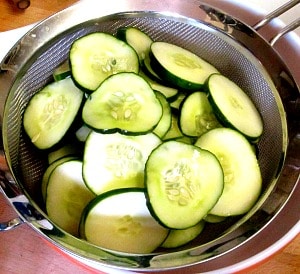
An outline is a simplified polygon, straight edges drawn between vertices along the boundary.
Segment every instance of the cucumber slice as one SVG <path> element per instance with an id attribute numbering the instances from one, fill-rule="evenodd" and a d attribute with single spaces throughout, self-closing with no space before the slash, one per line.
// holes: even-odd
<path id="1" fill-rule="evenodd" d="M 161 92 L 167 99 L 170 102 L 174 101 L 176 99 L 179 92 L 179 90 L 171 87 L 166 86 L 154 80 L 153 80 L 144 73 L 141 71 L 140 70 L 139 74 L 141 77 L 147 81 L 153 90 Z"/>
<path id="2" fill-rule="evenodd" d="M 159 122 L 155 128 L 154 127 L 153 133 L 155 133 L 158 137 L 163 138 L 163 137 L 167 132 L 170 129 L 171 125 L 172 118 L 171 113 L 171 109 L 169 104 L 165 96 L 161 93 L 157 91 L 155 93 L 161 104 L 163 109 L 163 113 L 161 118 Z"/>
<path id="3" fill-rule="evenodd" d="M 113 250 L 130 253 L 143 254 L 153 252 L 164 241 L 168 234 L 168 230 L 157 223 L 155 219 L 151 215 L 146 205 L 146 198 L 142 189 L 131 189 L 116 190 L 108 192 L 97 197 L 87 206 L 83 215 L 81 223 L 81 235 L 88 241 L 101 247 Z"/>
<path id="4" fill-rule="evenodd" d="M 110 134 L 104 134 L 93 132 L 91 132 L 86 141 L 84 153 L 83 176 L 87 185 L 96 195 L 113 189 L 132 187 L 144 187 L 144 171 L 145 163 L 152 150 L 158 146 L 161 142 L 160 138 L 153 133 L 149 133 L 144 135 L 133 136 L 123 135 L 118 133 Z"/>
<path id="5" fill-rule="evenodd" d="M 219 162 L 213 154 L 192 145 L 174 141 L 167 141 L 156 148 L 150 155 L 146 164 L 145 174 L 145 182 L 149 208 L 154 217 L 163 225 L 172 229 L 184 229 L 196 225 L 212 208 L 215 205 L 223 191 L 223 172 Z"/>
<path id="6" fill-rule="evenodd" d="M 74 156 L 80 158 L 78 157 L 82 155 L 82 147 L 77 144 L 79 143 L 68 143 L 64 145 L 63 145 L 59 148 L 56 150 L 52 151 L 48 153 L 48 164 L 50 164 L 60 159 L 60 158 L 64 158 L 68 156 Z"/>
<path id="7" fill-rule="evenodd" d="M 77 130 L 75 134 L 78 141 L 83 142 L 85 142 L 88 136 L 92 130 L 91 128 L 84 124 L 85 125 L 83 125 Z"/>
<path id="8" fill-rule="evenodd" d="M 209 213 L 214 215 L 223 216 L 239 215 L 247 212 L 255 203 L 261 193 L 262 179 L 259 165 L 255 154 L 248 140 L 241 134 L 233 129 L 225 128 L 216 128 L 204 134 L 196 141 L 195 145 L 214 153 L 219 160 L 223 169 L 224 175 L 224 190 L 218 202 Z"/>
<path id="9" fill-rule="evenodd" d="M 58 143 L 64 136 L 73 122 L 80 108 L 83 98 L 83 92 L 75 86 L 71 78 L 66 78 L 57 82 L 50 83 L 32 97 L 25 110 L 23 121 L 24 128 L 32 143 L 39 149 L 47 149 Z"/>
<path id="10" fill-rule="evenodd" d="M 107 33 L 98 32 L 94 33 L 88 34 L 78 39 L 72 44 L 69 55 L 72 76 L 76 84 L 78 85 L 87 92 L 93 91 L 109 76 L 121 72 L 133 72 L 138 73 L 139 69 L 139 60 L 137 54 L 133 48 L 126 43 Z"/>
<path id="11" fill-rule="evenodd" d="M 182 104 L 180 109 L 179 126 L 183 134 L 189 136 L 196 137 L 201 135 L 207 131 L 217 127 L 221 126 L 214 114 L 210 104 L 207 98 L 207 95 L 203 92 L 194 92 L 185 98 Z"/>
<path id="12" fill-rule="evenodd" d="M 156 73 L 164 80 L 180 88 L 188 90 L 198 90 L 203 87 L 204 83 L 211 74 L 218 72 L 216 68 L 195 54 L 188 50 L 183 48 L 176 45 L 165 42 L 153 42 L 151 45 L 150 55 L 151 61 L 151 66 Z"/>
<path id="13" fill-rule="evenodd" d="M 87 125 L 98 131 L 105 133 L 122 132 L 120 133 L 134 135 L 149 132 L 157 125 L 162 115 L 162 107 L 154 92 L 147 82 L 143 78 L 136 74 L 132 73 L 118 73 L 105 80 L 96 91 L 91 94 L 89 99 L 84 103 L 82 114 L 82 118 Z"/>
<path id="14" fill-rule="evenodd" d="M 252 141 L 257 141 L 262 134 L 263 130 L 263 122 L 260 114 L 248 95 L 235 83 L 226 77 L 220 74 L 215 74 L 208 78 L 207 86 L 209 91 L 209 100 L 217 116 L 222 123 L 239 131 Z"/>
<path id="15" fill-rule="evenodd" d="M 205 225 L 205 221 L 200 221 L 199 223 L 194 226 L 191 227 L 186 229 L 176 230 L 170 230 L 168 236 L 164 242 L 162 243 L 161 247 L 168 248 L 174 248 L 182 246 L 188 243 L 197 237 L 203 230 Z"/>
<path id="16" fill-rule="evenodd" d="M 46 195 L 49 178 L 53 170 L 59 165 L 63 163 L 68 161 L 77 159 L 77 157 L 73 156 L 67 156 L 56 160 L 49 164 L 49 166 L 48 166 L 43 174 L 41 184 L 41 189 L 43 201 L 46 202 Z"/>
<path id="17" fill-rule="evenodd" d="M 162 139 L 165 141 L 168 140 L 177 138 L 182 137 L 184 136 L 180 129 L 178 125 L 178 116 L 176 114 L 172 113 L 171 116 L 171 125 L 169 129 Z"/>
<path id="18" fill-rule="evenodd" d="M 203 220 L 209 223 L 217 223 L 222 222 L 227 219 L 225 218 L 227 217 L 222 216 L 212 215 L 213 214 L 209 214 L 203 218 Z"/>
<path id="19" fill-rule="evenodd" d="M 160 76 L 152 69 L 151 64 L 151 60 L 149 54 L 148 57 L 147 55 L 143 61 L 142 66 L 141 66 L 146 75 L 151 79 L 157 82 L 162 82 L 162 80 Z"/>
<path id="20" fill-rule="evenodd" d="M 69 60 L 66 60 L 58 66 L 54 71 L 53 73 L 53 77 L 55 81 L 59 81 L 71 76 L 71 71 L 69 63 Z"/>
<path id="21" fill-rule="evenodd" d="M 123 27 L 118 29 L 116 34 L 117 38 L 118 38 L 122 40 L 129 44 L 137 53 L 141 64 L 145 58 L 145 57 L 149 55 L 150 47 L 153 41 L 148 35 L 141 30 L 135 27 Z"/>
<path id="22" fill-rule="evenodd" d="M 46 197 L 46 208 L 49 218 L 55 223 L 63 229 L 74 236 L 78 236 L 79 226 L 82 212 L 87 204 L 96 196 L 86 187 L 82 178 L 82 162 L 78 160 L 71 160 L 62 163 L 53 170 L 49 178 Z"/>

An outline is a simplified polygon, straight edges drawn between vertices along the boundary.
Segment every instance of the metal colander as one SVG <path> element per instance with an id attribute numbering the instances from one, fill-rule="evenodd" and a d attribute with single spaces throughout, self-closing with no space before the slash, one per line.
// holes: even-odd
<path id="1" fill-rule="evenodd" d="M 245 41 L 257 36 L 251 29 L 235 20 L 235 26 L 230 25 L 230 31 L 221 30 L 202 21 L 165 12 L 143 11 L 118 12 L 99 17 L 90 16 L 89 20 L 71 25 L 45 40 L 36 42 L 39 37 L 38 31 L 42 32 L 41 37 L 47 34 L 52 21 L 42 23 L 37 29 L 30 32 L 20 43 L 22 50 L 22 42 L 27 44 L 34 39 L 35 46 L 31 53 L 21 53 L 26 55 L 25 61 L 15 69 L 18 57 L 13 50 L 5 61 L 2 67 L 11 68 L 2 70 L 3 79 L 12 78 L 5 106 L 3 118 L 3 140 L 6 157 L 14 179 L 10 184 L 16 185 L 20 192 L 25 195 L 34 206 L 36 212 L 29 214 L 35 218 L 34 224 L 48 239 L 67 252 L 77 257 L 98 262 L 109 266 L 143 270 L 164 269 L 190 265 L 212 259 L 219 254 L 218 248 L 221 243 L 230 243 L 222 252 L 228 251 L 253 235 L 269 221 L 276 212 L 285 202 L 287 196 L 279 201 L 277 195 L 272 194 L 279 183 L 278 179 L 285 160 L 288 144 L 288 126 L 280 87 L 269 71 L 265 68 L 264 64 L 253 55 L 251 47 L 245 47 L 240 39 L 233 36 L 238 32 Z M 261 169 L 263 181 L 263 191 L 259 200 L 252 210 L 244 216 L 233 217 L 222 223 L 216 224 L 208 224 L 204 232 L 196 239 L 188 245 L 176 250 L 168 251 L 162 250 L 157 253 L 138 256 L 107 251 L 75 238 L 61 230 L 47 219 L 42 201 L 40 181 L 47 164 L 47 156 L 34 148 L 24 132 L 22 125 L 23 113 L 30 98 L 46 84 L 52 80 L 52 71 L 67 58 L 70 47 L 74 40 L 88 33 L 99 31 L 115 34 L 118 28 L 125 26 L 134 26 L 139 28 L 149 35 L 156 41 L 165 41 L 179 45 L 188 49 L 214 65 L 219 71 L 239 85 L 251 98 L 262 115 L 264 126 L 264 132 L 258 144 L 258 158 Z M 59 22 L 61 14 L 51 20 Z M 259 44 L 266 46 L 264 41 L 259 40 Z M 273 212 L 267 212 L 266 208 L 272 208 Z M 292 79 L 286 69 L 287 78 Z"/>

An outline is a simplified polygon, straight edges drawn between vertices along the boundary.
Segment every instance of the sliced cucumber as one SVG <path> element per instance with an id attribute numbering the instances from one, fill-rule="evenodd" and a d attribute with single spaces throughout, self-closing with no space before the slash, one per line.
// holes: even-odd
<path id="1" fill-rule="evenodd" d="M 256 141 L 261 135 L 263 131 L 263 122 L 260 114 L 253 103 L 248 95 L 236 84 L 232 81 L 226 77 L 220 74 L 213 74 L 208 80 L 207 85 L 209 93 L 209 99 L 212 106 L 215 112 L 218 117 L 224 124 L 237 130 L 241 132 L 251 140 Z"/>
<path id="2" fill-rule="evenodd" d="M 180 109 L 179 126 L 183 134 L 189 136 L 196 137 L 201 135 L 207 131 L 217 127 L 221 126 L 214 114 L 210 104 L 207 98 L 207 95 L 203 92 L 194 92 L 185 98 Z"/>
<path id="3" fill-rule="evenodd" d="M 152 150 L 158 146 L 161 142 L 160 138 L 153 133 L 149 133 L 144 135 L 130 136 L 117 133 L 111 134 L 104 134 L 93 132 L 91 132 L 86 140 L 84 153 L 83 176 L 87 185 L 96 195 L 112 189 L 132 187 L 144 187 L 144 171 L 145 163 Z"/>
<path id="4" fill-rule="evenodd" d="M 142 77 L 147 81 L 152 88 L 153 90 L 161 92 L 167 99 L 170 102 L 174 101 L 176 99 L 179 92 L 179 90 L 172 87 L 169 87 L 158 82 L 154 80 L 153 80 L 144 73 L 141 71 L 140 70 L 139 75 Z"/>
<path id="5" fill-rule="evenodd" d="M 86 208 L 81 221 L 81 234 L 87 241 L 104 248 L 123 252 L 141 254 L 153 252 L 164 241 L 168 234 L 168 230 L 157 223 L 155 219 L 151 215 L 146 205 L 146 198 L 142 189 L 131 189 L 116 190 L 100 195 L 91 202 Z"/>
<path id="6" fill-rule="evenodd" d="M 23 120 L 24 128 L 32 143 L 39 149 L 47 149 L 58 143 L 64 136 L 73 122 L 80 108 L 83 98 L 83 92 L 75 86 L 71 78 L 66 78 L 61 81 L 50 83 L 32 97 L 25 110 Z"/>
<path id="7" fill-rule="evenodd" d="M 151 64 L 150 56 L 148 55 L 143 61 L 142 66 L 141 66 L 145 74 L 151 79 L 157 82 L 163 82 L 160 76 L 152 69 Z"/>
<path id="8" fill-rule="evenodd" d="M 85 102 L 82 113 L 82 117 L 85 123 L 96 130 L 102 132 L 106 132 L 110 133 L 115 132 L 120 132 L 124 134 L 137 134 L 149 132 L 157 125 L 162 115 L 162 107 L 154 92 L 147 82 L 141 77 L 134 73 L 118 73 L 105 80 L 96 91 L 91 94 L 89 99 Z"/>
<path id="9" fill-rule="evenodd" d="M 135 27 L 122 27 L 117 30 L 116 36 L 120 39 L 126 42 L 137 52 L 139 59 L 140 63 L 142 63 L 146 56 L 149 56 L 150 47 L 153 41 L 146 33 L 139 29 Z"/>
<path id="10" fill-rule="evenodd" d="M 77 157 L 73 156 L 68 156 L 57 159 L 48 165 L 50 166 L 48 166 L 43 174 L 41 184 L 41 189 L 43 201 L 46 202 L 46 195 L 49 178 L 53 170 L 59 165 L 63 163 L 68 161 L 77 159 Z"/>
<path id="11" fill-rule="evenodd" d="M 188 90 L 198 90 L 203 87 L 204 84 L 207 79 L 212 73 L 216 73 L 218 72 L 216 68 L 195 54 L 188 50 L 183 48 L 176 45 L 165 42 L 153 42 L 151 45 L 150 55 L 151 61 L 151 66 L 156 73 L 164 80 L 180 88 Z"/>
<path id="12" fill-rule="evenodd" d="M 175 110 L 173 111 L 178 111 L 179 113 L 179 110 L 183 101 L 184 101 L 187 96 L 187 94 L 186 93 L 182 93 L 182 92 L 178 94 L 175 100 L 170 103 L 171 108 Z"/>
<path id="13" fill-rule="evenodd" d="M 165 141 L 168 140 L 182 137 L 184 136 L 180 129 L 178 125 L 178 115 L 177 115 L 174 113 L 172 113 L 171 116 L 171 126 L 167 132 L 162 139 Z"/>
<path id="14" fill-rule="evenodd" d="M 76 131 L 76 133 L 75 134 L 78 141 L 83 142 L 85 142 L 88 136 L 92 130 L 91 128 L 84 124 Z"/>
<path id="15" fill-rule="evenodd" d="M 182 246 L 188 243 L 197 237 L 203 230 L 205 225 L 205 221 L 200 221 L 199 223 L 194 226 L 191 227 L 186 229 L 174 230 L 170 230 L 168 236 L 164 242 L 162 243 L 161 247 L 168 248 L 174 248 Z"/>
<path id="16" fill-rule="evenodd" d="M 174 141 L 167 141 L 162 144 L 151 153 L 146 163 L 145 176 L 145 182 L 149 208 L 153 215 L 160 223 L 169 228 L 176 229 L 184 229 L 196 225 L 212 208 L 215 205 L 223 191 L 223 172 L 219 162 L 215 156 L 211 153 L 194 146 Z"/>
<path id="17" fill-rule="evenodd" d="M 81 215 L 86 205 L 96 196 L 86 187 L 82 178 L 82 162 L 78 160 L 71 160 L 62 163 L 53 170 L 49 178 L 46 195 L 46 208 L 49 218 L 55 223 L 70 234 L 77 236 L 78 234 Z"/>
<path id="18" fill-rule="evenodd" d="M 246 213 L 254 204 L 260 195 L 262 184 L 262 179 L 259 165 L 255 154 L 248 140 L 241 134 L 233 129 L 225 128 L 218 128 L 207 132 L 200 137 L 194 144 L 213 153 L 214 153 L 219 160 L 223 169 L 224 175 L 224 190 L 219 200 L 212 210 L 209 213 L 214 215 L 225 216 L 237 215 Z"/>
<path id="19" fill-rule="evenodd" d="M 60 158 L 64 158 L 68 156 L 71 156 L 80 157 L 82 153 L 82 147 L 77 144 L 79 143 L 68 143 L 64 145 L 63 145 L 59 148 L 55 150 L 48 153 L 48 164 L 50 164 L 60 159 Z"/>
<path id="20" fill-rule="evenodd" d="M 222 222 L 227 218 L 224 216 L 220 216 L 209 214 L 203 218 L 203 220 L 209 223 L 217 223 Z"/>
<path id="21" fill-rule="evenodd" d="M 133 72 L 138 73 L 139 69 L 139 60 L 137 54 L 133 48 L 126 43 L 107 33 L 97 32 L 95 33 L 88 34 L 78 39 L 72 44 L 69 55 L 72 76 L 76 84 L 88 92 L 94 91 L 108 76 L 121 72 Z"/>
<path id="22" fill-rule="evenodd" d="M 165 96 L 161 93 L 157 91 L 155 93 L 161 104 L 163 109 L 163 113 L 161 118 L 159 122 L 155 128 L 153 129 L 153 133 L 155 133 L 158 137 L 163 138 L 169 129 L 170 129 L 171 125 L 172 118 L 170 105 L 169 104 Z"/>
<path id="23" fill-rule="evenodd" d="M 58 66 L 54 71 L 53 73 L 53 77 L 55 81 L 59 81 L 71 76 L 71 71 L 69 63 L 69 60 L 66 60 Z"/>

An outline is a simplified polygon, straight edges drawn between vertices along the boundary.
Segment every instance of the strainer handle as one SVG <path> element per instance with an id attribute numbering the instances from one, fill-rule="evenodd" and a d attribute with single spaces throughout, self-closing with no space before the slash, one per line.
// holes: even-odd
<path id="1" fill-rule="evenodd" d="M 300 3 L 300 0 L 292 0 L 276 9 L 272 12 L 268 14 L 260 21 L 253 26 L 253 28 L 257 31 L 266 25 L 272 20 L 283 14 L 295 6 Z M 283 36 L 289 32 L 293 31 L 294 30 L 300 26 L 300 18 L 299 18 L 289 24 L 280 31 L 274 37 L 269 40 L 270 45 L 272 46 Z"/>

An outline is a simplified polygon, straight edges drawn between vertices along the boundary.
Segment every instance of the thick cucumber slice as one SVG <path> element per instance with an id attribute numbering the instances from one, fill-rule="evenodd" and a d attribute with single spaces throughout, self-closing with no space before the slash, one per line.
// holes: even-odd
<path id="1" fill-rule="evenodd" d="M 220 120 L 224 124 L 237 130 L 242 133 L 252 141 L 256 141 L 261 135 L 263 131 L 263 122 L 260 114 L 251 100 L 245 92 L 238 86 L 228 78 L 220 74 L 215 74 L 208 78 L 207 86 L 209 91 L 209 99 L 212 106 L 216 114 Z"/>
<path id="2" fill-rule="evenodd" d="M 35 94 L 31 99 L 25 110 L 23 119 L 24 129 L 35 146 L 40 149 L 47 149 L 53 146 L 59 142 L 67 132 L 74 120 L 82 103 L 83 96 L 83 92 L 75 86 L 71 78 L 67 78 L 60 81 L 51 83 Z"/>
<path id="3" fill-rule="evenodd" d="M 141 65 L 146 56 L 149 56 L 150 47 L 153 41 L 148 35 L 139 29 L 135 27 L 122 27 L 117 30 L 117 35 L 116 33 L 117 38 L 118 38 L 126 42 L 137 52 L 139 59 Z"/>
<path id="4" fill-rule="evenodd" d="M 142 189 L 131 189 L 116 190 L 105 193 L 94 199 L 86 208 L 81 221 L 81 234 L 87 241 L 104 248 L 123 252 L 141 254 L 153 252 L 164 241 L 168 234 L 168 230 L 157 223 L 155 219 L 151 215 L 146 205 L 146 198 Z"/>
<path id="5" fill-rule="evenodd" d="M 163 79 L 172 84 L 178 87 L 188 90 L 199 90 L 204 84 L 207 79 L 212 73 L 216 73 L 218 72 L 216 68 L 201 58 L 190 51 L 176 45 L 165 42 L 153 42 L 151 45 L 150 57 L 151 59 L 151 66 L 156 73 Z"/>
<path id="6" fill-rule="evenodd" d="M 82 178 L 82 162 L 77 160 L 72 160 L 70 161 L 64 162 L 56 167 L 52 172 L 49 178 L 46 195 L 46 208 L 49 218 L 60 227 L 71 234 L 77 236 L 82 212 L 86 205 L 96 196 L 86 187 Z"/>
<path id="7" fill-rule="evenodd" d="M 126 43 L 107 33 L 98 32 L 92 33 L 82 37 L 77 40 L 72 44 L 69 55 L 72 76 L 76 84 L 88 92 L 94 91 L 101 83 L 105 79 L 109 76 L 121 72 L 133 72 L 138 73 L 139 69 L 139 60 L 137 54 L 133 48 Z"/>
<path id="8" fill-rule="evenodd" d="M 200 136 L 207 131 L 217 127 L 221 126 L 214 114 L 210 104 L 207 98 L 207 95 L 203 92 L 195 92 L 186 97 L 181 106 L 180 113 L 179 122 L 179 126 L 183 134 L 194 137 Z"/>
<path id="9" fill-rule="evenodd" d="M 174 248 L 179 247 L 188 243 L 197 237 L 203 230 L 205 225 L 205 221 L 200 221 L 199 223 L 194 226 L 191 227 L 186 229 L 174 230 L 170 230 L 168 236 L 164 242 L 162 243 L 161 247 L 168 248 Z"/>
<path id="10" fill-rule="evenodd" d="M 184 229 L 196 225 L 208 213 L 218 200 L 223 190 L 223 172 L 220 164 L 216 157 L 211 153 L 194 146 L 174 141 L 167 141 L 162 144 L 151 153 L 146 164 L 145 175 L 145 182 L 149 208 L 153 215 L 160 223 L 169 228 L 176 229 Z"/>
<path id="11" fill-rule="evenodd" d="M 161 142 L 160 138 L 153 133 L 149 133 L 144 135 L 130 136 L 117 133 L 111 134 L 104 134 L 93 132 L 91 132 L 88 137 L 85 144 L 84 156 L 83 173 L 84 179 L 87 185 L 95 194 L 99 194 L 109 190 L 121 188 L 134 187 L 144 187 L 144 171 L 145 163 L 152 150 L 158 146 Z"/>
<path id="12" fill-rule="evenodd" d="M 216 128 L 204 134 L 196 141 L 195 145 L 214 153 L 219 160 L 223 169 L 224 175 L 224 190 L 218 202 L 210 212 L 210 214 L 221 216 L 227 216 L 243 214 L 250 210 L 260 195 L 262 183 L 260 168 L 255 154 L 249 142 L 243 135 L 236 131 L 228 128 Z"/>
<path id="13" fill-rule="evenodd" d="M 165 96 L 161 93 L 157 91 L 155 93 L 161 104 L 163 109 L 163 113 L 161 118 L 159 122 L 155 128 L 154 127 L 153 133 L 155 133 L 158 137 L 163 138 L 163 137 L 167 132 L 170 129 L 171 125 L 172 118 L 170 105 L 169 104 Z"/>
<path id="14" fill-rule="evenodd" d="M 89 99 L 85 103 L 83 108 L 82 117 L 85 123 L 96 130 L 105 133 L 120 132 L 124 134 L 137 134 L 149 132 L 157 125 L 162 115 L 162 107 L 154 92 L 147 82 L 141 77 L 134 73 L 118 73 L 105 80 L 96 91 L 91 94 Z"/>

